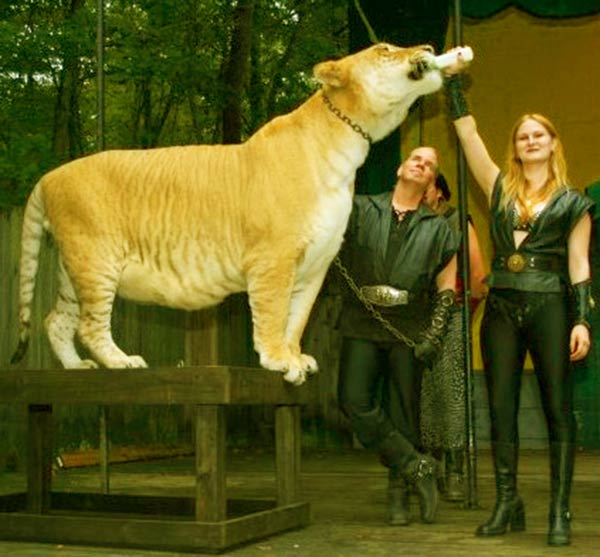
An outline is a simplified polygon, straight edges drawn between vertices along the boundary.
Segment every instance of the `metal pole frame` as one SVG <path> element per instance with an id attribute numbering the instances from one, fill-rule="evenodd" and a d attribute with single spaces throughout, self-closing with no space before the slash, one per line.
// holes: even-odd
<path id="1" fill-rule="evenodd" d="M 474 396 L 474 391 L 472 361 L 471 311 L 469 302 L 471 295 L 468 229 L 468 207 L 466 177 L 466 163 L 462 147 L 457 138 L 457 175 L 459 198 L 459 207 L 462 258 L 460 270 L 464 287 L 463 322 L 463 340 L 465 359 L 465 405 L 466 451 L 466 476 L 467 477 L 464 508 L 478 508 L 477 481 L 477 457 L 475 427 Z M 454 0 L 453 4 L 454 12 L 454 21 L 453 38 L 455 46 L 462 45 L 462 27 L 461 4 L 460 0 Z"/>
<path id="2" fill-rule="evenodd" d="M 97 99 L 96 144 L 96 151 L 99 152 L 105 150 L 105 97 L 104 50 L 105 44 L 104 27 L 105 23 L 104 4 L 104 0 L 97 0 L 96 57 Z M 109 408 L 106 406 L 101 406 L 99 410 L 99 436 L 100 468 L 100 487 L 102 493 L 108 494 L 110 490 L 109 456 L 110 450 L 109 425 Z"/>

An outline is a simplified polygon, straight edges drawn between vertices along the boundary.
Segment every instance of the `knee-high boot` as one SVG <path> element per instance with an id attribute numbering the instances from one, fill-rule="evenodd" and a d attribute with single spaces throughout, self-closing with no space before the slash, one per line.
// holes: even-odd
<path id="1" fill-rule="evenodd" d="M 403 526 L 408 525 L 410 521 L 409 496 L 409 487 L 397 468 L 391 467 L 388 473 L 388 518 L 390 525 Z"/>
<path id="2" fill-rule="evenodd" d="M 494 443 L 493 448 L 496 482 L 496 502 L 491 516 L 488 521 L 478 527 L 476 531 L 476 536 L 492 536 L 505 534 L 509 526 L 512 531 L 525 531 L 525 514 L 523 502 L 517 492 L 516 482 L 517 478 L 517 446 L 513 443 Z"/>
<path id="3" fill-rule="evenodd" d="M 574 464 L 575 450 L 575 444 L 567 442 L 552 442 L 550 446 L 551 493 L 549 519 L 548 544 L 553 546 L 570 545 L 570 523 L 571 519 L 569 502 Z"/>
<path id="4" fill-rule="evenodd" d="M 408 485 L 413 487 L 417 495 L 419 502 L 421 520 L 426 523 L 433 523 L 438 504 L 437 480 L 436 482 L 437 468 L 436 460 L 431 457 L 417 452 L 413 445 L 399 431 L 392 431 L 385 438 L 381 440 L 378 447 L 382 461 L 392 469 L 394 475 L 398 474 L 405 480 Z"/>
<path id="5" fill-rule="evenodd" d="M 383 463 L 393 470 L 392 474 L 401 476 L 409 486 L 413 486 L 418 496 L 422 521 L 429 523 L 434 521 L 438 503 L 438 495 L 436 481 L 436 462 L 433 458 L 418 452 L 410 441 L 400 432 L 395 428 L 379 406 L 370 411 L 359 412 L 346 409 L 346 415 L 350 418 L 353 429 L 359 439 L 366 447 L 377 450 Z"/>

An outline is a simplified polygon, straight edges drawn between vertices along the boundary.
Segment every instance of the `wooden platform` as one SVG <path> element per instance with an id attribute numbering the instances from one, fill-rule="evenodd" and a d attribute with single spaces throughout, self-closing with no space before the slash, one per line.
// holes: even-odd
<path id="1" fill-rule="evenodd" d="M 29 426 L 28 435 L 27 492 L 0 497 L 0 539 L 72 544 L 114 546 L 183 551 L 219 551 L 280 532 L 308 525 L 310 512 L 308 503 L 300 501 L 300 407 L 305 401 L 308 387 L 295 387 L 285 382 L 281 374 L 261 369 L 221 366 L 201 366 L 192 368 L 161 368 L 149 370 L 0 370 L 0 403 L 23 403 L 28 405 Z M 51 484 L 52 454 L 52 407 L 59 403 L 108 406 L 118 404 L 137 405 L 141 404 L 192 405 L 195 409 L 195 469 L 196 481 L 195 492 L 188 498 L 115 495 L 53 492 Z M 277 500 L 256 499 L 241 501 L 227 500 L 225 460 L 225 405 L 271 405 L 275 407 L 275 427 Z"/>

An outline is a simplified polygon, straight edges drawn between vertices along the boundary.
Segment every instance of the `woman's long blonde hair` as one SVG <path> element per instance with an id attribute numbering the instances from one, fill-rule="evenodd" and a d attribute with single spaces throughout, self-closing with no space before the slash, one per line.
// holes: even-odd
<path id="1" fill-rule="evenodd" d="M 564 155 L 564 150 L 556 128 L 549 119 L 542 115 L 535 113 L 529 113 L 521 116 L 513 126 L 508 147 L 506 164 L 507 172 L 503 180 L 503 188 L 501 205 L 505 210 L 510 203 L 520 201 L 522 206 L 525 207 L 525 192 L 526 180 L 523 170 L 522 162 L 517 157 L 515 146 L 517 131 L 526 120 L 534 120 L 543 126 L 555 141 L 555 145 L 549 161 L 549 174 L 548 181 L 540 196 L 552 195 L 560 189 L 568 189 L 567 165 Z"/>

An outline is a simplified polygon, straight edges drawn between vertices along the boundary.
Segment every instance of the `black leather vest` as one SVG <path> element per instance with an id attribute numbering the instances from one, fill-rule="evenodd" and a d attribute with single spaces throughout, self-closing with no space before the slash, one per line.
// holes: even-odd
<path id="1" fill-rule="evenodd" d="M 394 225 L 391 208 L 392 191 L 374 196 L 359 195 L 354 198 L 353 207 L 341 254 L 342 261 L 358 286 L 386 284 L 402 290 L 408 290 L 410 294 L 409 304 L 387 308 L 379 308 L 382 314 L 406 334 L 415 337 L 428 318 L 430 294 L 436 277 L 456 252 L 460 242 L 459 234 L 451 228 L 443 216 L 439 216 L 424 205 L 419 206 L 407 226 L 406 234 L 396 253 L 392 255 L 392 265 L 385 266 L 390 227 Z M 340 326 L 346 336 L 383 340 L 393 340 L 392 336 L 376 321 L 371 317 L 353 293 L 346 287 L 344 293 L 344 304 L 341 314 Z"/>
<path id="2" fill-rule="evenodd" d="M 585 213 L 591 210 L 594 205 L 592 200 L 578 191 L 566 188 L 560 191 L 552 198 L 541 212 L 533 224 L 529 234 L 517 249 L 514 242 L 513 227 L 513 217 L 514 206 L 510 203 L 505 209 L 500 206 L 502 190 L 502 180 L 500 175 L 496 181 L 492 195 L 490 231 L 495 252 L 492 264 L 492 270 L 488 280 L 489 286 L 495 288 L 509 288 L 526 291 L 539 292 L 561 292 L 569 284 L 568 269 L 568 239 L 572 230 Z"/>

